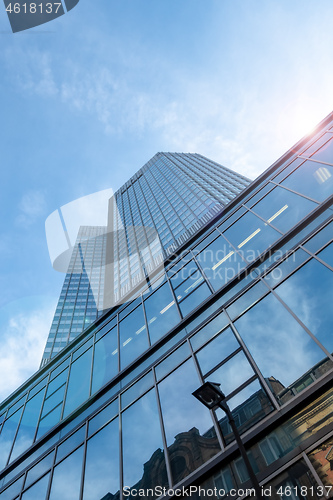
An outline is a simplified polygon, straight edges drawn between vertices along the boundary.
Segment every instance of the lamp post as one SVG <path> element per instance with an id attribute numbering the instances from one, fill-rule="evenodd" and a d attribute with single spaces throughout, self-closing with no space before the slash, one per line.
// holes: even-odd
<path id="1" fill-rule="evenodd" d="M 209 409 L 212 410 L 219 407 L 225 412 L 235 437 L 239 449 L 258 499 L 263 499 L 263 497 L 260 486 L 250 462 L 243 443 L 234 420 L 232 413 L 226 401 L 225 396 L 220 389 L 220 383 L 205 382 L 202 386 L 192 393 L 195 397 Z"/>

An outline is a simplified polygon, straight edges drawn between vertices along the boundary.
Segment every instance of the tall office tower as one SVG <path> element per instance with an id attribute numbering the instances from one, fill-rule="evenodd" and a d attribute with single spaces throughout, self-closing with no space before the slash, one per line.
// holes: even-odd
<path id="1" fill-rule="evenodd" d="M 107 228 L 100 226 L 81 226 L 76 240 L 54 316 L 43 355 L 41 365 L 42 366 L 80 333 L 100 315 L 103 309 L 104 295 L 104 290 L 106 243 L 106 236 Z"/>
<path id="2" fill-rule="evenodd" d="M 159 266 L 163 266 L 164 260 L 201 227 L 215 215 L 249 183 L 248 179 L 208 159 L 196 154 L 178 154 L 158 153 L 110 198 L 109 207 L 108 228 L 104 227 L 85 226 L 80 228 L 43 355 L 41 366 L 53 357 L 102 313 L 103 309 L 109 309 L 126 296 L 132 289 L 150 276 Z"/>
<path id="3" fill-rule="evenodd" d="M 147 278 L 149 282 L 129 300 L 110 309 L 80 334 L 0 405 L 0 500 L 105 500 L 133 498 L 171 498 L 191 494 L 192 498 L 250 497 L 252 484 L 227 417 L 220 408 L 207 409 L 191 394 L 206 381 L 220 383 L 257 478 L 271 499 L 319 500 L 332 491 L 333 407 L 333 313 L 331 295 L 333 284 L 333 112 L 311 134 L 298 143 L 241 192 L 219 213 L 186 239 L 164 262 L 164 266 Z"/>
<path id="4" fill-rule="evenodd" d="M 114 285 L 108 291 L 107 302 L 112 305 L 123 298 L 139 282 L 146 277 L 204 225 L 215 216 L 238 194 L 250 183 L 249 179 L 198 154 L 168 153 L 158 153 L 149 161 L 126 183 L 120 188 L 110 200 L 108 230 L 110 235 L 109 260 L 116 264 L 109 267 L 108 281 Z M 149 230 L 154 230 L 155 239 Z M 139 230 L 144 227 L 146 231 Z"/>

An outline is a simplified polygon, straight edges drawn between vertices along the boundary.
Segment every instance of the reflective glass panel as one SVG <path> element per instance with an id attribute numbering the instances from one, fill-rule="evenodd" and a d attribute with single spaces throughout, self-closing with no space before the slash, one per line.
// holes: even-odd
<path id="1" fill-rule="evenodd" d="M 332 243 L 329 245 L 323 250 L 318 254 L 318 257 L 328 264 L 332 267 L 333 267 L 333 243 Z"/>
<path id="2" fill-rule="evenodd" d="M 54 452 L 52 452 L 49 454 L 34 466 L 28 471 L 25 486 L 26 487 L 28 486 L 44 473 L 49 469 L 50 469 L 53 463 L 54 456 Z"/>
<path id="3" fill-rule="evenodd" d="M 199 270 L 198 270 L 192 274 L 189 278 L 184 281 L 176 288 L 175 289 L 175 293 L 177 297 L 178 301 L 184 298 L 189 294 L 196 288 L 205 280 Z"/>
<path id="4" fill-rule="evenodd" d="M 317 363 L 325 358 L 325 354 L 291 315 L 273 295 L 269 294 L 262 300 L 235 322 L 235 326 L 249 349 L 256 363 L 280 401 L 284 402 L 292 397 L 292 385 Z"/>
<path id="5" fill-rule="evenodd" d="M 46 399 L 45 399 L 43 407 L 42 416 L 44 416 L 61 403 L 62 403 L 64 395 L 65 389 L 65 384 L 64 384 L 50 396 Z"/>
<path id="6" fill-rule="evenodd" d="M 154 385 L 154 380 L 152 371 L 150 371 L 135 383 L 131 387 L 121 394 L 121 407 L 124 408 L 134 401 L 134 400 L 138 398 L 145 392 Z"/>
<path id="7" fill-rule="evenodd" d="M 200 347 L 207 341 L 217 335 L 228 323 L 227 317 L 225 313 L 221 313 L 213 319 L 202 328 L 195 334 L 190 338 L 191 343 L 194 350 L 198 349 Z"/>
<path id="8" fill-rule="evenodd" d="M 306 260 L 311 256 L 301 249 L 299 249 L 288 256 L 288 258 L 284 260 L 281 264 L 276 267 L 269 273 L 264 278 L 267 283 L 273 288 L 297 267 L 299 266 Z"/>
<path id="9" fill-rule="evenodd" d="M 190 350 L 186 341 L 172 353 L 168 357 L 155 367 L 155 371 L 157 379 L 159 380 L 173 369 L 179 364 L 187 357 L 190 355 Z"/>
<path id="10" fill-rule="evenodd" d="M 243 352 L 239 352 L 228 361 L 218 368 L 214 372 L 209 375 L 209 380 L 221 384 L 221 389 L 224 394 L 227 395 L 234 391 L 241 385 L 254 375 L 253 369 L 252 368 Z"/>
<path id="11" fill-rule="evenodd" d="M 106 498 L 108 494 L 115 495 L 119 490 L 119 428 L 118 419 L 115 419 L 90 439 L 87 444 L 86 464 L 85 469 L 84 485 L 83 500 L 93 500 Z"/>
<path id="12" fill-rule="evenodd" d="M 270 493 L 272 500 L 317 500 L 324 497 L 322 494 L 323 490 L 316 482 L 310 470 L 303 460 L 301 460 L 290 467 L 264 486 Z"/>
<path id="13" fill-rule="evenodd" d="M 272 411 L 273 407 L 266 394 L 259 384 L 258 379 L 247 386 L 228 401 L 228 405 L 232 411 L 233 416 L 240 433 L 244 432 Z M 220 424 L 223 436 L 227 444 L 235 438 L 227 418 L 222 410 L 218 409 L 216 414 Z"/>
<path id="14" fill-rule="evenodd" d="M 295 191 L 305 195 L 317 201 L 322 201 L 332 194 L 333 180 L 333 176 L 332 178 L 333 171 L 332 167 L 307 160 L 303 165 L 294 172 L 286 179 L 281 184 Z"/>
<path id="15" fill-rule="evenodd" d="M 140 488 L 140 485 L 146 485 L 143 487 L 153 487 L 156 485 L 167 486 L 167 477 L 166 473 L 162 439 L 156 400 L 155 391 L 151 390 L 131 406 L 124 411 L 122 415 L 123 459 L 124 475 L 124 486 Z"/>
<path id="16" fill-rule="evenodd" d="M 313 154 L 311 158 L 320 161 L 327 163 L 333 164 L 333 140 L 332 138 L 322 146 L 317 152 Z M 331 136 L 327 134 L 327 138 L 331 137 Z"/>
<path id="17" fill-rule="evenodd" d="M 246 202 L 246 206 L 250 208 L 267 193 L 272 190 L 274 186 L 272 183 L 268 183 L 267 185 L 262 188 L 259 192 Z"/>
<path id="18" fill-rule="evenodd" d="M 260 281 L 258 283 L 248 290 L 236 300 L 226 309 L 231 319 L 232 319 L 241 314 L 250 307 L 261 298 L 264 294 L 268 292 L 268 288 Z"/>
<path id="19" fill-rule="evenodd" d="M 140 306 L 133 311 L 123 320 L 119 323 L 121 356 L 120 357 L 122 369 L 126 366 L 149 347 L 143 311 L 142 307 Z"/>
<path id="20" fill-rule="evenodd" d="M 301 152 L 302 155 L 307 157 L 312 155 L 314 153 L 319 150 L 321 146 L 325 145 L 332 137 L 331 134 L 327 133 L 325 133 L 319 138 L 308 148 L 302 153 Z"/>
<path id="21" fill-rule="evenodd" d="M 34 500 L 38 499 L 42 500 L 46 498 L 46 496 L 49 480 L 49 476 L 50 474 L 48 473 L 41 479 L 31 487 L 22 494 L 21 499 L 24 500 Z"/>
<path id="22" fill-rule="evenodd" d="M 174 289 L 178 286 L 191 275 L 197 271 L 198 271 L 198 267 L 194 260 L 191 260 L 190 262 L 183 267 L 175 274 L 171 277 L 171 283 Z"/>
<path id="23" fill-rule="evenodd" d="M 206 283 L 203 283 L 183 301 L 178 304 L 184 318 L 188 314 L 205 300 L 205 299 L 211 295 L 211 293 Z"/>
<path id="24" fill-rule="evenodd" d="M 64 460 L 54 468 L 51 490 L 49 500 L 79 500 L 83 453 L 83 445 L 81 447 Z"/>
<path id="25" fill-rule="evenodd" d="M 252 213 L 248 212 L 224 233 L 227 239 L 241 252 L 243 256 L 248 262 L 252 262 L 254 260 L 266 249 L 274 242 L 281 237 L 280 233 L 273 229 Z"/>
<path id="26" fill-rule="evenodd" d="M 287 174 L 288 174 L 301 164 L 303 161 L 304 163 L 304 159 L 297 158 L 287 167 L 283 170 L 275 177 L 272 179 L 273 181 L 278 183 L 281 179 L 285 178 Z"/>
<path id="27" fill-rule="evenodd" d="M 149 333 L 152 345 L 154 343 L 165 334 L 180 321 L 180 319 L 173 296 L 170 289 L 169 283 L 165 283 L 144 302 L 144 307 L 145 307 Z"/>
<path id="28" fill-rule="evenodd" d="M 24 476 L 22 476 L 17 480 L 10 486 L 0 494 L 0 496 L 1 500 L 12 500 L 15 496 L 17 494 L 21 491 L 22 483 L 23 485 L 23 480 Z"/>
<path id="29" fill-rule="evenodd" d="M 56 459 L 57 463 L 59 461 L 72 451 L 75 448 L 80 444 L 82 443 L 85 437 L 85 426 L 83 426 L 75 432 L 58 446 L 57 450 Z"/>
<path id="30" fill-rule="evenodd" d="M 304 247 L 314 253 L 322 247 L 329 241 L 333 238 L 333 222 L 332 222 L 327 225 L 321 230 L 317 233 L 309 240 L 303 245 Z"/>
<path id="31" fill-rule="evenodd" d="M 240 347 L 230 327 L 229 327 L 217 336 L 207 345 L 197 353 L 197 358 L 203 374 L 204 374 L 211 370 L 215 366 L 228 356 L 234 351 Z"/>
<path id="32" fill-rule="evenodd" d="M 71 365 L 70 373 L 66 398 L 64 412 L 64 417 L 71 413 L 73 411 L 89 397 L 91 373 L 92 351 L 91 347 Z"/>
<path id="33" fill-rule="evenodd" d="M 309 455 L 310 460 L 316 472 L 320 478 L 326 478 L 324 483 L 327 488 L 327 493 L 329 489 L 329 486 L 333 487 L 333 471 L 331 465 L 332 461 L 333 439 L 332 437 L 326 441 L 319 445 L 316 449 L 312 451 Z"/>
<path id="34" fill-rule="evenodd" d="M 206 238 L 193 248 L 192 247 L 192 252 L 196 255 L 205 247 L 215 238 L 220 234 L 215 230 L 210 234 Z"/>
<path id="35" fill-rule="evenodd" d="M 286 232 L 295 225 L 317 206 L 315 203 L 280 187 L 277 187 L 266 196 L 266 197 L 253 207 L 253 211 L 282 232 Z"/>
<path id="36" fill-rule="evenodd" d="M 1 434 L 0 435 L 0 469 L 2 469 L 6 464 L 16 431 L 21 415 L 23 409 L 20 409 L 4 422 Z"/>
<path id="37" fill-rule="evenodd" d="M 92 393 L 95 393 L 99 388 L 103 386 L 118 373 L 118 346 L 117 327 L 115 327 L 95 343 L 92 385 Z"/>
<path id="38" fill-rule="evenodd" d="M 62 407 L 62 403 L 60 403 L 57 407 L 44 417 L 40 420 L 38 428 L 37 437 L 37 439 L 47 432 L 50 429 L 59 422 L 61 415 Z"/>
<path id="39" fill-rule="evenodd" d="M 218 225 L 218 229 L 222 232 L 227 228 L 237 219 L 246 212 L 246 209 L 243 207 L 241 207 L 232 215 L 219 226 Z"/>
<path id="40" fill-rule="evenodd" d="M 166 436 L 171 463 L 173 482 L 176 483 L 215 454 L 220 450 L 209 411 L 197 400 L 193 397 L 192 392 L 201 385 L 192 360 L 189 360 L 158 384 L 159 392 Z"/>
<path id="41" fill-rule="evenodd" d="M 333 314 L 332 301 L 333 279 L 333 272 L 320 263 L 316 260 L 312 259 L 284 282 L 275 290 L 278 294 L 324 346 L 329 352 L 333 352 L 333 338 L 332 334 Z"/>
<path id="42" fill-rule="evenodd" d="M 198 315 L 187 324 L 186 329 L 188 333 L 192 331 L 199 325 L 202 323 L 210 316 L 221 307 L 224 302 L 224 297 L 220 297 L 219 299 L 215 300 L 212 304 L 207 307 Z"/>
<path id="43" fill-rule="evenodd" d="M 106 422 L 118 414 L 118 399 L 117 399 L 114 401 L 101 411 L 89 421 L 88 434 L 89 437 L 92 434 L 105 424 Z"/>
<path id="44" fill-rule="evenodd" d="M 216 290 L 239 274 L 240 271 L 244 268 L 246 264 L 240 256 L 225 240 L 222 236 L 218 238 L 206 248 L 197 256 L 198 261 L 205 274 L 210 281 L 214 288 Z"/>

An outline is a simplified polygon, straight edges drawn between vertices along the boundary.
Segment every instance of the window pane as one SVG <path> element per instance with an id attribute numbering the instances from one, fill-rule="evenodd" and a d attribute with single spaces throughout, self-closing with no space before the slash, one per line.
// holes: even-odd
<path id="1" fill-rule="evenodd" d="M 171 277 L 171 283 L 173 287 L 174 288 L 175 288 L 181 284 L 182 282 L 196 271 L 198 270 L 198 267 L 194 260 L 191 260 L 186 266 L 182 267 L 178 272 Z"/>
<path id="2" fill-rule="evenodd" d="M 254 375 L 253 369 L 249 363 L 243 352 L 240 352 L 234 356 L 227 362 L 220 367 L 215 371 L 209 375 L 209 380 L 221 384 L 221 389 L 226 396 L 232 392 Z"/>
<path id="3" fill-rule="evenodd" d="M 165 429 L 169 452 L 174 484 L 187 475 L 217 453 L 220 449 L 215 433 L 209 411 L 198 401 L 193 397 L 192 392 L 199 387 L 200 382 L 193 364 L 192 360 L 188 360 L 159 384 L 159 392 Z"/>
<path id="4" fill-rule="evenodd" d="M 242 295 L 226 309 L 231 319 L 232 319 L 241 314 L 247 309 L 249 308 L 263 296 L 268 290 L 266 286 L 260 281 L 258 283 L 248 290 Z"/>
<path id="5" fill-rule="evenodd" d="M 286 177 L 286 175 L 292 171 L 304 161 L 303 159 L 297 158 L 287 167 L 283 170 L 275 177 L 274 176 L 273 181 L 279 183 L 280 180 Z"/>
<path id="6" fill-rule="evenodd" d="M 332 172 L 333 174 L 332 167 L 307 160 L 303 165 L 294 172 L 286 179 L 281 184 L 295 191 L 310 197 L 317 201 L 322 201 L 332 194 L 333 181 Z"/>
<path id="7" fill-rule="evenodd" d="M 36 431 L 36 427 L 40 412 L 45 390 L 41 390 L 38 394 L 28 401 L 25 407 L 22 418 L 19 428 L 18 433 L 16 437 L 14 447 L 11 456 L 11 461 L 13 460 L 29 447 L 33 443 L 33 439 Z"/>
<path id="8" fill-rule="evenodd" d="M 288 258 L 284 260 L 281 264 L 274 268 L 271 272 L 266 275 L 264 279 L 268 282 L 271 287 L 273 288 L 280 282 L 297 267 L 301 265 L 303 262 L 309 258 L 309 255 L 301 249 L 299 249 L 288 256 Z"/>
<path id="9" fill-rule="evenodd" d="M 121 365 L 121 369 L 126 366 L 149 347 L 143 311 L 142 307 L 140 306 L 132 312 L 123 320 L 119 324 L 120 333 Z"/>
<path id="10" fill-rule="evenodd" d="M 89 397 L 90 382 L 91 374 L 91 369 L 92 347 L 87 351 L 71 365 L 69 380 L 64 412 L 64 417 L 71 413 L 73 411 Z"/>
<path id="11" fill-rule="evenodd" d="M 333 139 L 330 139 L 330 140 L 320 148 L 317 152 L 313 154 L 312 158 L 316 160 L 328 163 L 333 164 Z M 327 134 L 326 138 L 330 137 L 331 136 Z"/>
<path id="12" fill-rule="evenodd" d="M 242 252 L 243 256 L 247 261 L 251 262 L 256 259 L 259 255 L 273 243 L 282 236 L 279 233 L 266 224 L 252 213 L 248 212 L 224 233 L 227 239 L 238 249 Z"/>
<path id="13" fill-rule="evenodd" d="M 203 282 L 203 277 L 200 271 L 198 270 L 192 274 L 189 278 L 184 281 L 176 288 L 175 289 L 175 293 L 177 297 L 178 301 L 184 298 L 189 294 Z"/>
<path id="14" fill-rule="evenodd" d="M 310 460 L 317 473 L 320 478 L 325 478 L 324 486 L 333 486 L 333 478 L 332 459 L 333 441 L 332 437 L 320 445 L 316 449 L 312 451 L 309 455 Z"/>
<path id="15" fill-rule="evenodd" d="M 173 369 L 179 364 L 186 358 L 190 355 L 190 351 L 187 342 L 185 342 L 172 353 L 168 357 L 155 367 L 155 369 L 157 380 L 159 380 Z"/>
<path id="16" fill-rule="evenodd" d="M 85 473 L 84 485 L 83 500 L 93 500 L 107 497 L 107 494 L 115 495 L 119 488 L 119 430 L 118 419 L 115 419 L 89 440 L 87 444 L 87 449 Z"/>
<path id="17" fill-rule="evenodd" d="M 185 299 L 179 305 L 181 311 L 184 318 L 188 314 L 205 300 L 211 293 L 206 283 L 204 283 L 200 286 Z"/>
<path id="18" fill-rule="evenodd" d="M 4 422 L 2 430 L 0 437 L 0 469 L 2 469 L 6 464 L 12 445 L 13 441 L 20 418 L 21 417 L 22 409 L 20 409 Z"/>
<path id="19" fill-rule="evenodd" d="M 22 476 L 18 479 L 14 483 L 1 493 L 1 500 L 12 500 L 15 496 L 17 494 L 21 491 L 22 483 L 23 485 L 23 480 L 24 476 Z"/>
<path id="20" fill-rule="evenodd" d="M 117 328 L 115 327 L 103 337 L 95 343 L 92 388 L 92 393 L 95 393 L 99 388 L 103 386 L 118 373 L 118 347 Z"/>
<path id="21" fill-rule="evenodd" d="M 232 411 L 233 416 L 240 433 L 244 432 L 272 411 L 273 407 L 265 392 L 261 387 L 257 380 L 250 384 L 228 401 L 228 405 Z M 216 413 L 225 441 L 228 445 L 234 438 L 233 432 L 223 410 L 218 409 Z"/>
<path id="22" fill-rule="evenodd" d="M 235 277 L 244 268 L 246 264 L 243 260 L 225 240 L 223 237 L 219 237 L 211 244 L 200 253 L 197 257 L 201 267 L 215 289 L 216 290 Z"/>
<path id="23" fill-rule="evenodd" d="M 303 246 L 314 253 L 332 239 L 333 235 L 333 222 L 331 222 L 304 244 Z"/>
<path id="24" fill-rule="evenodd" d="M 229 327 L 216 337 L 207 345 L 197 353 L 197 357 L 203 374 L 207 373 L 211 369 L 234 351 L 240 347 L 230 327 Z"/>
<path id="25" fill-rule="evenodd" d="M 47 415 L 41 419 L 39 423 L 37 435 L 37 439 L 39 438 L 55 425 L 59 422 L 61 416 L 62 404 L 62 402 L 60 405 L 53 410 Z"/>
<path id="26" fill-rule="evenodd" d="M 200 347 L 207 341 L 215 336 L 228 324 L 228 320 L 225 313 L 221 313 L 212 320 L 202 328 L 198 332 L 192 336 L 190 340 L 194 350 L 198 349 Z"/>
<path id="27" fill-rule="evenodd" d="M 314 259 L 312 259 L 284 282 L 275 290 L 278 294 L 326 348 L 329 352 L 333 352 L 333 338 L 332 334 L 333 314 L 332 304 L 333 274 L 329 269 Z"/>
<path id="28" fill-rule="evenodd" d="M 162 440 L 155 391 L 153 389 L 122 413 L 122 420 L 124 483 L 125 486 L 134 486 L 139 489 L 142 484 L 146 489 L 156 485 L 167 486 L 167 480 Z"/>
<path id="29" fill-rule="evenodd" d="M 333 267 L 333 243 L 332 243 L 329 245 L 323 250 L 318 254 L 318 257 L 326 263 Z"/>
<path id="30" fill-rule="evenodd" d="M 38 499 L 42 500 L 42 499 L 46 498 L 46 496 L 49 480 L 49 474 L 45 476 L 25 492 L 22 495 L 21 499 L 24 500 L 34 500 Z"/>
<path id="31" fill-rule="evenodd" d="M 117 399 L 114 401 L 92 418 L 89 422 L 88 433 L 88 437 L 92 434 L 105 424 L 106 422 L 118 414 L 118 399 Z"/>
<path id="32" fill-rule="evenodd" d="M 319 491 L 318 485 L 304 461 L 302 460 L 293 465 L 276 477 L 270 482 L 265 485 L 265 488 L 271 488 L 272 496 L 274 498 L 284 500 L 317 500 L 323 496 L 321 495 L 317 496 L 316 491 Z M 302 495 L 300 491 L 306 491 L 306 494 Z"/>
<path id="33" fill-rule="evenodd" d="M 25 484 L 25 488 L 29 485 L 45 472 L 49 469 L 50 469 L 53 463 L 54 456 L 54 452 L 52 452 L 49 454 L 28 471 L 27 476 L 27 477 Z"/>
<path id="34" fill-rule="evenodd" d="M 154 293 L 144 302 L 150 338 L 152 344 L 154 343 L 165 334 L 180 321 L 180 318 L 168 283 L 166 283 Z"/>
<path id="35" fill-rule="evenodd" d="M 57 463 L 59 461 L 67 455 L 75 448 L 81 443 L 84 441 L 85 435 L 85 426 L 83 426 L 74 433 L 58 446 L 56 458 Z"/>
<path id="36" fill-rule="evenodd" d="M 153 373 L 151 369 L 150 371 L 124 392 L 121 395 L 121 405 L 122 409 L 126 407 L 136 399 L 138 398 L 145 392 L 154 385 Z"/>
<path id="37" fill-rule="evenodd" d="M 263 375 L 269 382 L 272 390 L 283 403 L 293 395 L 291 389 L 294 382 L 325 357 L 324 353 L 276 298 L 271 294 L 262 300 L 235 322 L 235 325 Z"/>
<path id="38" fill-rule="evenodd" d="M 49 500 L 79 500 L 83 453 L 83 446 L 82 446 L 54 468 L 51 490 Z"/>
<path id="39" fill-rule="evenodd" d="M 283 232 L 286 232 L 302 219 L 317 206 L 315 203 L 280 187 L 276 187 L 273 191 L 257 204 L 253 207 L 253 211 L 277 228 Z"/>

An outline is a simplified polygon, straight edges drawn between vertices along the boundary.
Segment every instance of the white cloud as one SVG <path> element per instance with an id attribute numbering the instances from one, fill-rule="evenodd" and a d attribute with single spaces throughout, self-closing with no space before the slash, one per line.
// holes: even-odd
<path id="1" fill-rule="evenodd" d="M 28 315 L 19 314 L 9 319 L 1 334 L 0 371 L 0 401 L 7 397 L 39 368 L 40 362 L 54 312 L 54 302 L 52 304 L 38 310 L 33 311 Z"/>
<path id="2" fill-rule="evenodd" d="M 18 224 L 23 226 L 32 224 L 38 217 L 45 214 L 46 208 L 46 204 L 45 195 L 43 192 L 36 190 L 32 190 L 23 195 L 18 206 L 19 212 L 18 216 L 16 217 L 16 221 Z"/>

